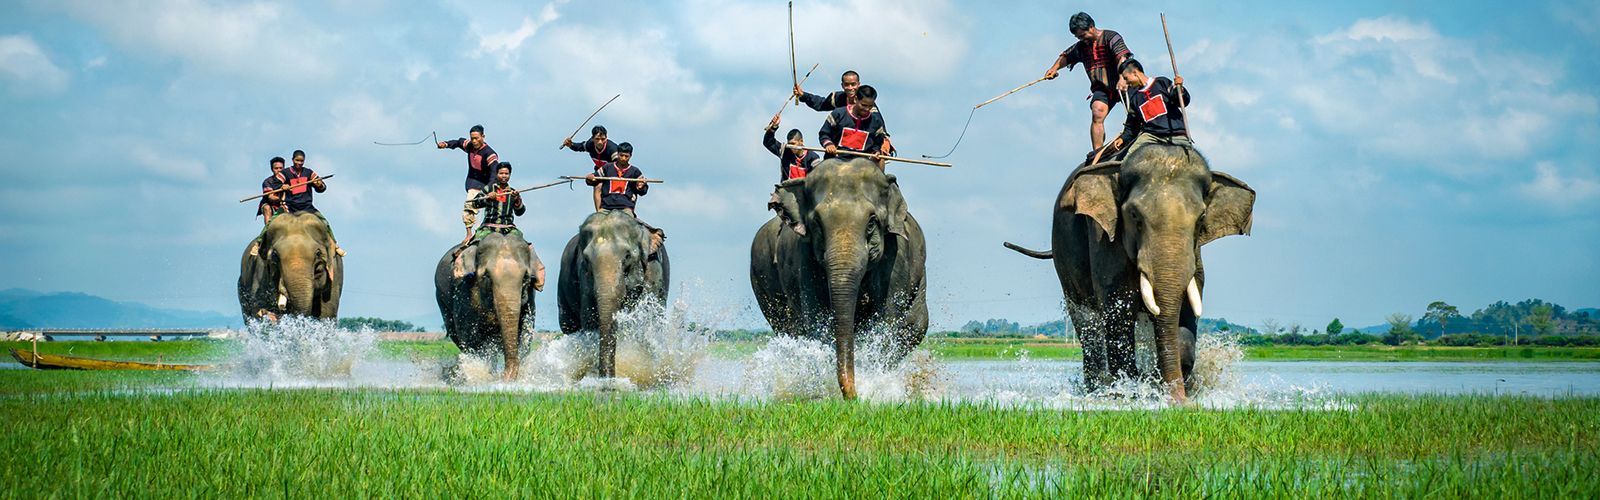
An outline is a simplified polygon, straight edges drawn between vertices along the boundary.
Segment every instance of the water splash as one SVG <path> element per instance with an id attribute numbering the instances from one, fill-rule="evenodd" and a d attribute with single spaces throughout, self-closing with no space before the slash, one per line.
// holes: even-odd
<path id="1" fill-rule="evenodd" d="M 832 344 L 813 339 L 777 336 L 750 357 L 744 365 L 740 392 L 745 395 L 782 401 L 819 399 L 840 397 L 835 367 L 836 356 Z M 919 350 L 903 357 L 896 354 L 899 349 L 887 335 L 867 335 L 856 347 L 856 385 L 858 397 L 863 400 L 884 402 L 941 399 L 948 387 L 948 379 L 942 364 L 930 352 Z"/>
<path id="2" fill-rule="evenodd" d="M 307 387 L 388 386 L 395 384 L 418 384 L 426 379 L 415 363 L 381 363 L 370 360 L 375 351 L 377 335 L 366 327 L 355 331 L 339 328 L 335 321 L 288 315 L 277 322 L 251 321 L 243 331 L 232 332 L 230 336 L 239 342 L 240 351 L 233 359 L 202 378 L 201 384 L 228 387 Z"/>

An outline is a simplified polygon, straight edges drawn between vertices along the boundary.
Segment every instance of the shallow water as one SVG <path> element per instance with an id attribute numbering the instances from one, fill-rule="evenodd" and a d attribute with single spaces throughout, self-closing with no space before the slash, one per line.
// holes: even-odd
<path id="1" fill-rule="evenodd" d="M 225 369 L 200 375 L 199 386 L 221 388 L 450 388 L 472 392 L 654 391 L 680 397 L 705 397 L 757 401 L 838 398 L 831 345 L 811 340 L 775 337 L 754 353 L 727 360 L 708 355 L 710 333 L 726 313 L 698 314 L 682 299 L 669 305 L 645 303 L 619 317 L 618 379 L 600 380 L 591 375 L 598 349 L 596 335 L 536 336 L 525 357 L 522 375 L 510 383 L 499 380 L 499 359 L 387 359 L 376 351 L 372 332 L 349 332 L 325 322 L 292 318 L 275 325 L 257 325 L 236 334 L 243 347 L 237 357 L 224 363 Z M 1341 407 L 1345 396 L 1361 393 L 1444 394 L 1506 394 L 1551 397 L 1600 395 L 1600 362 L 1409 362 L 1243 361 L 1241 348 L 1217 337 L 1203 337 L 1199 345 L 1196 372 L 1201 388 L 1191 394 L 1197 404 L 1209 407 Z M 1080 385 L 1080 361 L 1032 360 L 1024 353 L 1002 360 L 943 360 L 919 350 L 900 363 L 892 363 L 885 347 L 864 341 L 857 351 L 857 389 L 862 400 L 885 402 L 916 400 L 978 402 L 1001 405 L 1076 408 L 1154 408 L 1165 404 L 1154 385 L 1129 381 L 1092 395 Z M 23 368 L 16 363 L 3 363 L 4 368 Z"/>

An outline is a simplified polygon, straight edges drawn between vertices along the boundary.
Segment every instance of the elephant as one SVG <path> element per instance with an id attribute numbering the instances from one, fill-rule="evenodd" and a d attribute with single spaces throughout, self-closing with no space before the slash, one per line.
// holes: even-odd
<path id="1" fill-rule="evenodd" d="M 929 326 L 926 299 L 926 246 L 921 226 L 909 212 L 896 180 L 871 161 L 828 159 L 803 178 L 791 179 L 778 185 L 778 215 L 764 224 L 756 233 L 751 249 L 751 284 L 759 306 L 775 333 L 833 341 L 840 394 L 848 400 L 856 397 L 854 352 L 857 331 L 881 328 L 891 339 L 891 360 L 897 363 L 921 343 Z"/>
<path id="2" fill-rule="evenodd" d="M 445 253 L 437 263 L 434 278 L 436 297 L 448 336 L 461 351 L 478 355 L 487 355 L 499 350 L 504 360 L 503 380 L 510 381 L 519 377 L 521 360 L 527 347 L 526 336 L 535 312 L 534 297 L 539 258 L 528 242 L 519 235 L 489 233 L 464 249 L 459 243 Z M 465 273 L 459 277 L 453 273 L 453 263 L 459 250 Z"/>
<path id="3" fill-rule="evenodd" d="M 289 314 L 332 320 L 337 317 L 341 295 L 343 276 L 342 258 L 333 251 L 331 234 L 325 222 L 314 213 L 298 212 L 276 216 L 266 225 L 261 234 L 248 245 L 241 259 L 241 270 L 238 282 L 238 295 L 243 317 L 247 320 L 262 318 L 274 319 Z"/>
<path id="4" fill-rule="evenodd" d="M 560 326 L 564 334 L 596 330 L 599 334 L 598 375 L 607 378 L 616 377 L 616 353 L 617 347 L 616 314 L 648 297 L 665 302 L 669 290 L 670 264 L 665 246 L 653 248 L 650 229 L 627 210 L 604 210 L 588 216 L 563 251 L 558 279 L 558 299 Z"/>
<path id="5" fill-rule="evenodd" d="M 1052 259 L 1066 300 L 1068 313 L 1084 349 L 1084 383 L 1092 390 L 1103 387 L 1114 379 L 1139 376 L 1134 358 L 1134 329 L 1139 313 L 1148 315 L 1155 331 L 1156 373 L 1142 376 L 1158 377 L 1168 396 L 1178 403 L 1186 401 L 1192 386 L 1197 318 L 1202 314 L 1202 292 L 1205 280 L 1200 247 L 1224 236 L 1250 234 L 1256 192 L 1243 182 L 1223 172 L 1211 170 L 1205 157 L 1190 145 L 1152 144 L 1134 148 L 1124 160 L 1081 166 L 1066 180 L 1053 207 L 1052 246 L 1049 252 L 1032 251 L 1006 241 L 1005 246 L 1036 259 Z"/>

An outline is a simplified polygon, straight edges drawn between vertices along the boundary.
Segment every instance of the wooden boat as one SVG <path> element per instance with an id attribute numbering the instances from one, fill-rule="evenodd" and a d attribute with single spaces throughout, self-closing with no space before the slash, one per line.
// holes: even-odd
<path id="1" fill-rule="evenodd" d="M 203 371 L 214 369 L 214 365 L 196 365 L 104 360 L 88 358 L 38 353 L 11 348 L 10 355 L 25 366 L 43 370 L 58 369 L 85 370 L 153 370 L 176 371 Z"/>

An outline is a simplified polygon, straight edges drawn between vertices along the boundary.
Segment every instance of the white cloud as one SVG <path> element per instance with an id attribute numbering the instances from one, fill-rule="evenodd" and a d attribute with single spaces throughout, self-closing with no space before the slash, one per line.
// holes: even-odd
<path id="1" fill-rule="evenodd" d="M 408 82 L 415 83 L 424 76 L 433 77 L 437 77 L 438 73 L 434 70 L 432 66 L 424 62 L 418 61 L 413 61 L 405 64 L 405 77 Z"/>
<path id="2" fill-rule="evenodd" d="M 335 38 L 303 20 L 287 16 L 284 8 L 278 4 L 259 2 L 217 5 L 203 0 L 160 0 L 149 2 L 107 2 L 72 0 L 57 4 L 74 17 L 98 28 L 112 41 L 128 51 L 140 54 L 151 51 L 180 60 L 195 67 L 228 74 L 282 80 L 321 79 L 333 74 L 333 62 L 324 56 L 335 44 Z"/>
<path id="3" fill-rule="evenodd" d="M 510 69 L 518 58 L 520 50 L 526 41 L 538 33 L 541 28 L 558 19 L 560 15 L 556 8 L 559 4 L 564 4 L 566 0 L 558 0 L 545 5 L 541 10 L 537 19 L 531 16 L 525 16 L 517 30 L 506 32 L 483 33 L 478 35 L 478 47 L 476 56 L 490 55 L 496 57 L 500 69 Z"/>
<path id="4" fill-rule="evenodd" d="M 1379 18 L 1358 20 L 1347 28 L 1316 38 L 1318 43 L 1332 43 L 1341 41 L 1411 42 L 1440 39 L 1439 33 L 1426 23 L 1413 23 L 1406 19 L 1393 16 L 1384 16 Z"/>
<path id="5" fill-rule="evenodd" d="M 68 82 L 68 75 L 53 63 L 50 58 L 28 34 L 0 36 L 0 80 L 12 94 L 26 96 L 55 94 L 64 90 Z"/>
<path id="6" fill-rule="evenodd" d="M 1565 173 L 1552 161 L 1540 161 L 1534 167 L 1534 178 L 1518 186 L 1518 190 L 1525 196 L 1534 201 L 1556 208 L 1571 208 L 1600 199 L 1600 179 L 1591 173 L 1586 174 L 1571 172 Z"/>
<path id="7" fill-rule="evenodd" d="M 1287 83 L 1262 88 L 1267 92 L 1253 111 L 1326 134 L 1325 140 L 1350 142 L 1356 151 L 1388 155 L 1458 178 L 1489 173 L 1494 162 L 1526 157 L 1555 142 L 1565 124 L 1592 122 L 1600 107 L 1596 97 L 1564 84 L 1564 65 L 1541 54 L 1510 51 L 1478 41 L 1442 36 L 1430 25 L 1393 17 L 1357 20 L 1346 28 L 1308 39 L 1303 45 L 1288 44 L 1259 58 L 1272 64 L 1260 64 L 1238 59 L 1233 72 Z M 1220 100 L 1231 103 L 1244 101 L 1230 90 L 1222 87 Z M 1283 75 L 1308 75 L 1286 79 Z"/>
<path id="8" fill-rule="evenodd" d="M 893 82 L 904 85 L 929 85 L 956 74 L 968 52 L 967 21 L 948 2 L 899 0 L 876 2 L 861 0 L 845 0 L 830 2 L 809 2 L 794 10 L 796 69 L 802 72 L 816 62 L 822 62 L 824 89 L 837 84 L 831 77 L 846 67 L 863 72 L 865 82 Z M 695 0 L 680 11 L 689 17 L 683 22 L 698 53 L 722 69 L 743 72 L 769 72 L 788 67 L 788 13 L 785 4 L 777 2 L 743 2 L 735 0 Z M 713 12 L 716 19 L 697 18 Z"/>
<path id="9" fill-rule="evenodd" d="M 549 35 L 536 39 L 529 67 L 552 68 L 535 87 L 536 94 L 558 96 L 584 103 L 580 108 L 597 106 L 620 92 L 623 96 L 605 110 L 609 120 L 627 122 L 639 127 L 654 127 L 667 122 L 677 126 L 702 124 L 714 118 L 725 116 L 719 100 L 721 88 L 708 86 L 691 70 L 678 61 L 675 45 L 666 32 L 655 29 L 631 30 L 621 27 L 558 26 L 551 28 Z M 604 53 L 607 57 L 593 57 Z"/>
<path id="10" fill-rule="evenodd" d="M 129 153 L 129 157 L 136 165 L 143 167 L 143 171 L 153 173 L 174 180 L 196 183 L 208 174 L 208 170 L 204 163 L 197 159 L 181 157 L 173 155 L 174 149 L 166 149 L 160 152 L 150 146 L 143 144 L 136 144 Z"/>
<path id="11" fill-rule="evenodd" d="M 706 222 L 723 221 L 729 216 L 732 208 L 726 196 L 720 195 L 715 191 L 700 183 L 686 183 L 672 186 L 668 189 L 655 189 L 649 195 L 650 200 L 646 201 L 652 213 L 657 213 L 670 217 L 678 217 Z"/>
<path id="12" fill-rule="evenodd" d="M 399 120 L 385 110 L 383 103 L 365 94 L 341 98 L 332 103 L 330 110 L 332 135 L 336 143 L 347 146 L 360 144 L 364 145 L 376 138 L 398 137 L 402 135 Z"/>

